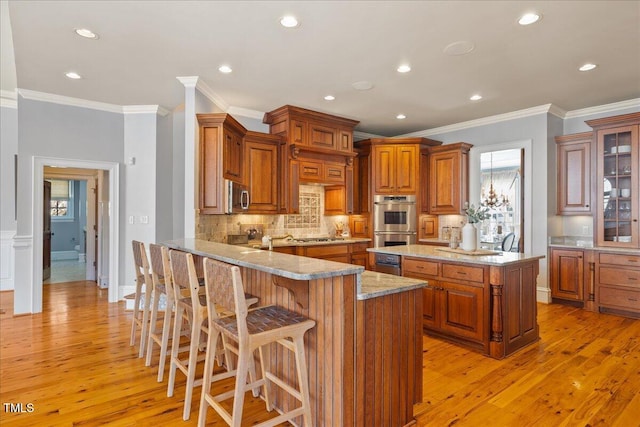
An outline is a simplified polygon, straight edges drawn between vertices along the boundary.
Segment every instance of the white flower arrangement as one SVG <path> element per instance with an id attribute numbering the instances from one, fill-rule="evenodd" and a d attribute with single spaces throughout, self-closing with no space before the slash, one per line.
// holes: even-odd
<path id="1" fill-rule="evenodd" d="M 466 207 L 464 211 L 467 217 L 468 222 L 474 224 L 484 220 L 490 218 L 489 209 L 488 207 L 484 207 L 480 206 L 477 209 L 472 203 L 469 207 L 468 203 L 464 203 Z"/>

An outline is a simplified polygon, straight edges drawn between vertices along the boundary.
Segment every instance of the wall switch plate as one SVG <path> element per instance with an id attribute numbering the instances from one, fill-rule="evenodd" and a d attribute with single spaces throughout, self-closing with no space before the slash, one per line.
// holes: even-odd
<path id="1" fill-rule="evenodd" d="M 586 225 L 582 227 L 582 234 L 586 236 L 588 236 L 590 233 L 589 227 L 590 226 Z"/>
<path id="2" fill-rule="evenodd" d="M 149 221 L 148 216 L 145 215 L 140 217 L 140 223 L 144 224 L 148 224 Z"/>
<path id="3" fill-rule="evenodd" d="M 132 214 L 130 217 L 129 215 L 129 224 L 134 224 L 135 222 L 135 218 Z"/>

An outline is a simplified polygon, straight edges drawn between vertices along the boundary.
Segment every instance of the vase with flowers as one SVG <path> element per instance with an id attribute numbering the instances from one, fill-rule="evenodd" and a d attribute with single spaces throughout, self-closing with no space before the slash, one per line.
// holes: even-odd
<path id="1" fill-rule="evenodd" d="M 478 241 L 478 231 L 474 225 L 490 217 L 489 213 L 489 208 L 480 206 L 476 208 L 472 203 L 470 206 L 466 202 L 464 211 L 467 218 L 467 224 L 462 229 L 462 241 L 460 247 L 464 250 L 469 251 L 473 251 L 477 249 Z"/>

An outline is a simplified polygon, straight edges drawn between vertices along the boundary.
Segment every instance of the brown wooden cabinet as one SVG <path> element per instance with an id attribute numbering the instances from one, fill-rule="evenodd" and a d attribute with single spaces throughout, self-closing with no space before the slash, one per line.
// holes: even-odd
<path id="1" fill-rule="evenodd" d="M 584 302 L 584 265 L 585 258 L 583 250 L 563 249 L 552 248 L 550 251 L 550 262 L 551 294 L 553 299 L 557 298 L 565 300 L 570 300 Z"/>
<path id="2" fill-rule="evenodd" d="M 640 129 L 640 112 L 623 115 L 586 121 L 594 129 L 596 146 L 595 152 L 597 177 L 596 198 L 597 206 L 594 230 L 596 244 L 601 247 L 640 248 L 640 145 L 639 141 Z"/>
<path id="3" fill-rule="evenodd" d="M 640 255 L 628 253 L 600 252 L 597 257 L 596 268 L 596 299 L 599 311 L 623 315 L 629 317 L 640 318 Z"/>
<path id="4" fill-rule="evenodd" d="M 400 145 L 375 145 L 372 150 L 374 191 L 375 194 L 417 194 L 417 189 L 419 153 L 417 145 L 411 145 L 404 144 Z"/>
<path id="5" fill-rule="evenodd" d="M 370 185 L 371 180 L 370 173 L 371 170 L 370 165 L 371 156 L 369 151 L 365 150 L 356 150 L 358 156 L 354 159 L 353 170 L 353 214 L 366 214 L 370 212 L 370 206 L 369 206 L 371 190 Z"/>
<path id="6" fill-rule="evenodd" d="M 557 147 L 557 214 L 562 215 L 587 215 L 592 213 L 591 193 L 592 189 L 591 182 L 591 142 L 593 135 L 592 131 L 576 134 L 560 136 L 555 138 Z"/>
<path id="7" fill-rule="evenodd" d="M 465 203 L 468 199 L 468 154 L 472 145 L 465 143 L 455 143 L 432 148 L 429 157 L 429 186 L 428 191 L 429 213 L 434 215 L 447 214 L 461 214 Z"/>
<path id="8" fill-rule="evenodd" d="M 249 189 L 250 202 L 248 213 L 276 214 L 278 210 L 278 176 L 280 168 L 279 157 L 279 150 L 282 142 L 280 136 L 248 131 L 244 139 L 244 157 L 245 163 L 244 180 Z"/>
<path id="9" fill-rule="evenodd" d="M 370 236 L 369 217 L 366 215 L 354 215 L 350 217 L 350 227 L 351 235 L 354 237 L 366 238 Z"/>
<path id="10" fill-rule="evenodd" d="M 286 147 L 280 152 L 281 173 L 279 177 L 279 213 L 298 214 L 299 184 L 305 182 L 345 186 L 343 196 L 344 204 L 343 213 L 351 213 L 353 209 L 353 174 L 352 167 L 353 159 L 356 155 L 353 151 L 353 128 L 360 122 L 344 118 L 287 105 L 266 113 L 263 122 L 269 124 L 271 134 L 282 136 Z"/>
<path id="11" fill-rule="evenodd" d="M 438 216 L 434 215 L 420 215 L 419 220 L 418 239 L 431 239 L 438 238 L 439 234 L 438 225 Z"/>
<path id="12" fill-rule="evenodd" d="M 224 179 L 229 179 L 236 182 L 243 183 L 243 168 L 242 141 L 247 130 L 231 116 L 224 113 L 214 113 L 210 114 L 197 114 L 199 125 L 199 213 L 204 214 L 224 214 L 223 197 Z"/>

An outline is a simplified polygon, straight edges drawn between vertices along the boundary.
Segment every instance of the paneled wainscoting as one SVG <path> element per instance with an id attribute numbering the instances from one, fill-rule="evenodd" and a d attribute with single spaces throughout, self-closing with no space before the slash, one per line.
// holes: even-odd
<path id="1" fill-rule="evenodd" d="M 595 313 L 560 305 L 538 304 L 541 341 L 502 360 L 492 359 L 454 345 L 424 336 L 423 341 L 423 401 L 414 407 L 419 426 L 557 426 L 638 426 L 640 418 L 640 320 Z M 156 383 L 157 355 L 151 367 L 145 367 L 143 359 L 137 359 L 137 350 L 128 345 L 131 313 L 124 310 L 124 302 L 108 304 L 107 293 L 92 282 L 80 282 L 45 285 L 43 313 L 13 317 L 11 291 L 0 293 L 0 307 L 7 311 L 0 316 L 0 393 L 2 426 L 135 425 L 196 425 L 198 405 L 195 398 L 190 422 L 183 422 L 181 418 L 184 381 L 178 381 L 174 397 L 166 398 L 166 383 Z M 247 394 L 246 425 L 275 416 L 265 412 L 263 402 Z M 224 421 L 209 413 L 209 426 L 224 426 Z"/>

